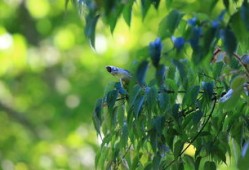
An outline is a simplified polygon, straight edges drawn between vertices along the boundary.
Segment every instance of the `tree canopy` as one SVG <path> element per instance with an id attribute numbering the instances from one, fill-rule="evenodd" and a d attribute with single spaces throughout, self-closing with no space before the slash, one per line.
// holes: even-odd
<path id="1" fill-rule="evenodd" d="M 123 86 L 121 80 L 108 85 L 102 98 L 97 100 L 93 116 L 93 120 L 97 134 L 102 138 L 101 146 L 96 156 L 95 167 L 101 169 L 216 169 L 220 167 L 236 167 L 243 170 L 249 168 L 248 134 L 249 112 L 248 101 L 249 57 L 248 52 L 249 32 L 249 4 L 247 0 L 200 1 L 170 0 L 161 1 L 157 0 L 97 1 L 81 1 L 75 4 L 84 11 L 85 24 L 84 29 L 91 45 L 95 48 L 95 37 L 97 24 L 102 22 L 109 27 L 111 32 L 115 32 L 116 23 L 122 16 L 128 26 L 133 27 L 132 20 L 134 15 L 139 15 L 142 23 L 145 27 L 153 27 L 152 31 L 156 37 L 151 36 L 150 41 L 142 47 L 138 47 L 132 55 L 133 64 L 130 69 L 132 73 L 132 78 L 127 88 Z M 154 10 L 158 11 L 157 15 L 151 16 L 150 11 Z M 139 13 L 136 6 L 140 8 Z"/>

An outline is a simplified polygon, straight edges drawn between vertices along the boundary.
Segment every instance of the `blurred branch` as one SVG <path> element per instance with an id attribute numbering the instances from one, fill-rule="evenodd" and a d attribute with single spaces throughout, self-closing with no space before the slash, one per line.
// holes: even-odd
<path id="1" fill-rule="evenodd" d="M 34 125 L 32 124 L 31 123 L 27 118 L 23 116 L 24 114 L 25 113 L 21 113 L 17 111 L 9 106 L 5 105 L 4 103 L 0 102 L 0 110 L 4 111 L 8 116 L 14 120 L 19 123 L 29 131 L 36 137 L 38 138 L 38 134 L 35 129 Z"/>

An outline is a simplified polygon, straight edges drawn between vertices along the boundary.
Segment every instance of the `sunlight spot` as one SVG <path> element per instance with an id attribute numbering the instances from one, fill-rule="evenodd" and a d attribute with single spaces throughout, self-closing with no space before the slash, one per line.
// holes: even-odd
<path id="1" fill-rule="evenodd" d="M 13 44 L 13 39 L 11 35 L 7 33 L 6 34 L 0 35 L 0 49 L 4 49 L 2 50 L 10 48 Z"/>
<path id="2" fill-rule="evenodd" d="M 88 147 L 84 147 L 86 148 L 82 148 L 79 152 L 81 159 L 83 165 L 89 167 L 93 167 L 94 165 L 94 160 L 95 154 L 92 148 Z"/>
<path id="3" fill-rule="evenodd" d="M 14 170 L 14 164 L 9 160 L 4 160 L 1 162 L 1 166 L 3 170 Z"/>
<path id="4" fill-rule="evenodd" d="M 50 169 L 51 168 L 53 163 L 50 157 L 43 155 L 42 157 L 41 155 L 40 162 L 40 166 L 45 169 Z"/>
<path id="5" fill-rule="evenodd" d="M 80 100 L 78 96 L 74 95 L 69 95 L 66 99 L 66 105 L 70 108 L 75 108 L 80 104 Z"/>
<path id="6" fill-rule="evenodd" d="M 26 4 L 29 11 L 33 17 L 38 18 L 42 18 L 46 16 L 49 12 L 50 8 L 50 5 L 48 1 L 47 0 L 39 1 L 33 0 L 29 0 L 25 2 L 27 3 Z"/>
<path id="7" fill-rule="evenodd" d="M 62 77 L 57 77 L 55 82 L 55 86 L 57 91 L 62 94 L 64 94 L 68 93 L 69 89 L 70 91 L 71 86 L 67 79 L 66 79 Z"/>
<path id="8" fill-rule="evenodd" d="M 95 44 L 95 48 L 96 52 L 100 54 L 104 53 L 107 49 L 107 40 L 105 36 L 100 34 L 98 34 L 97 36 L 96 34 Z"/>

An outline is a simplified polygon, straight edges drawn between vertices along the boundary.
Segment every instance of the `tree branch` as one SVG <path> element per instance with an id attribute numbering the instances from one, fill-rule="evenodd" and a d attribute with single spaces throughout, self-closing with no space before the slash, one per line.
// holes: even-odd
<path id="1" fill-rule="evenodd" d="M 178 158 L 182 156 L 182 155 L 193 143 L 199 136 L 206 126 L 212 116 L 213 113 L 216 105 L 216 98 L 213 104 L 213 106 L 207 119 L 204 123 L 200 130 L 199 131 L 192 139 L 187 146 L 188 147 L 185 147 L 177 157 L 177 158 L 170 162 L 166 167 L 166 169 L 170 167 Z"/>
<path id="2" fill-rule="evenodd" d="M 1 102 L 0 103 L 0 110 L 4 111 L 9 117 L 13 119 L 19 123 L 29 131 L 36 137 L 38 137 L 38 135 L 33 124 L 31 124 L 31 122 L 25 117 L 21 115 L 25 115 L 24 114 L 17 111 Z"/>

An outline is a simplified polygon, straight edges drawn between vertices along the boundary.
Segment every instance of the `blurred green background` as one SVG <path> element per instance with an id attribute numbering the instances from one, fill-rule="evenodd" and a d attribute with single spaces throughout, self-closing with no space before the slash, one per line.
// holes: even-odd
<path id="1" fill-rule="evenodd" d="M 1 0 L 0 5 L 0 133 L 0 169 L 7 170 L 28 170 L 75 169 L 94 169 L 94 157 L 99 144 L 92 122 L 92 113 L 96 100 L 102 96 L 105 90 L 105 86 L 116 80 L 106 72 L 105 65 L 113 65 L 127 68 L 132 68 L 139 59 L 136 50 L 146 45 L 156 37 L 157 24 L 164 15 L 151 8 L 148 16 L 142 22 L 139 4 L 134 5 L 135 10 L 130 29 L 125 23 L 123 19 L 119 19 L 115 32 L 111 34 L 109 28 L 100 21 L 97 26 L 96 43 L 96 49 L 91 48 L 88 41 L 84 36 L 84 21 L 82 16 L 85 12 L 81 12 L 71 2 L 65 10 L 65 0 Z"/>

